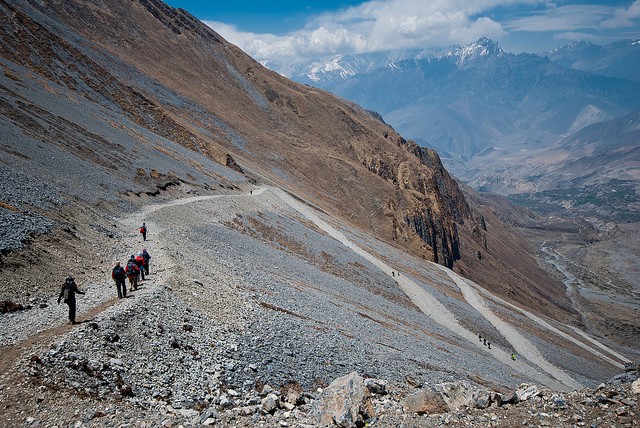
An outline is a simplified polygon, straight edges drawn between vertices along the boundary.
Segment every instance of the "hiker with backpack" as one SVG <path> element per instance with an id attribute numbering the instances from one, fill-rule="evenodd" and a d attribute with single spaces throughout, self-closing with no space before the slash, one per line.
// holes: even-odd
<path id="1" fill-rule="evenodd" d="M 145 280 L 144 259 L 144 258 L 141 251 L 138 251 L 135 256 L 135 262 L 139 269 L 139 272 L 143 281 Z"/>
<path id="2" fill-rule="evenodd" d="M 132 255 L 127 263 L 125 270 L 130 286 L 129 291 L 137 290 L 138 284 L 138 276 L 140 272 L 140 269 L 136 263 L 134 254 Z"/>
<path id="3" fill-rule="evenodd" d="M 76 299 L 75 294 L 85 294 L 85 292 L 80 291 L 77 286 L 72 276 L 68 276 L 62 286 L 60 294 L 58 298 L 58 304 L 60 304 L 61 299 L 64 299 L 64 303 L 68 304 L 69 310 L 68 316 L 70 324 L 77 324 L 76 319 Z"/>
<path id="4" fill-rule="evenodd" d="M 142 226 L 140 227 L 139 232 L 141 233 L 143 237 L 143 241 L 146 241 L 147 232 L 147 228 L 145 223 L 143 222 Z"/>
<path id="5" fill-rule="evenodd" d="M 144 248 L 142 252 L 143 260 L 143 267 L 145 275 L 148 275 L 149 273 L 149 265 L 150 259 L 151 257 L 146 248 Z"/>
<path id="6" fill-rule="evenodd" d="M 111 273 L 112 278 L 115 282 L 117 288 L 118 298 L 126 297 L 126 285 L 125 281 L 127 276 L 125 270 L 121 265 L 120 261 L 117 261 L 114 268 L 112 270 L 112 275 Z"/>

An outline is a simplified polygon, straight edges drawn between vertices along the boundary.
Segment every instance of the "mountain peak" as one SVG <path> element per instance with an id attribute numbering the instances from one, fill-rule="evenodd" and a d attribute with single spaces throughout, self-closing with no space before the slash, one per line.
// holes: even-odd
<path id="1" fill-rule="evenodd" d="M 451 56 L 458 57 L 457 59 L 458 67 L 465 63 L 480 57 L 489 57 L 502 55 L 504 52 L 497 43 L 493 40 L 483 36 L 475 42 L 465 46 L 456 49 L 449 54 Z"/>

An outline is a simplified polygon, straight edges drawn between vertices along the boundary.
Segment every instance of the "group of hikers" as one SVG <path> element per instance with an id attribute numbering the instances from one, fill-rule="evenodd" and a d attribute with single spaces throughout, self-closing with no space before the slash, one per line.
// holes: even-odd
<path id="1" fill-rule="evenodd" d="M 145 248 L 134 255 L 131 255 L 125 267 L 122 266 L 120 261 L 117 260 L 111 274 L 112 278 L 115 282 L 118 294 L 118 298 L 126 298 L 127 287 L 125 281 L 128 277 L 129 285 L 129 291 L 137 290 L 139 281 L 141 280 L 145 280 L 145 275 L 149 275 L 149 264 L 151 257 L 146 248 Z"/>
<path id="2" fill-rule="evenodd" d="M 111 272 L 111 276 L 116 286 L 118 298 L 122 299 L 127 297 L 127 290 L 126 281 L 128 278 L 129 284 L 129 291 L 133 291 L 137 289 L 140 280 L 145 280 L 145 276 L 149 274 L 149 267 L 151 256 L 145 247 L 140 251 L 131 255 L 124 267 L 120 261 L 116 261 L 114 266 Z M 76 325 L 76 294 L 85 294 L 85 292 L 80 291 L 73 277 L 69 275 L 62 286 L 58 299 L 58 305 L 62 300 L 68 305 L 69 311 L 69 322 Z M 144 222 L 139 231 L 145 242 L 147 235 L 147 227 Z"/>
<path id="3" fill-rule="evenodd" d="M 491 343 L 489 340 L 488 342 L 486 338 L 483 338 L 481 333 L 478 333 L 478 335 L 480 342 L 483 342 L 484 346 L 487 346 L 489 350 L 490 348 L 491 350 Z M 511 358 L 514 362 L 516 360 L 516 356 L 515 352 L 512 352 L 511 354 Z"/>
<path id="4" fill-rule="evenodd" d="M 122 299 L 127 297 L 127 293 L 126 278 L 129 282 L 129 291 L 137 290 L 138 286 L 139 280 L 145 280 L 145 276 L 149 274 L 149 264 L 151 256 L 145 247 L 143 250 L 131 255 L 124 268 L 120 261 L 116 261 L 111 273 L 111 276 L 115 283 L 117 290 L 118 298 Z M 85 292 L 79 290 L 77 284 L 72 276 L 68 276 L 63 285 L 58 300 L 59 305 L 62 299 L 69 306 L 69 320 L 71 324 L 76 324 L 76 301 L 75 294 L 85 294 Z M 145 242 L 147 235 L 147 225 L 143 223 L 139 230 Z M 491 342 L 478 333 L 479 340 L 491 350 Z M 512 361 L 516 361 L 516 355 L 514 351 L 511 356 Z M 396 272 L 392 271 L 394 278 Z M 396 273 L 400 276 L 399 272 Z"/>

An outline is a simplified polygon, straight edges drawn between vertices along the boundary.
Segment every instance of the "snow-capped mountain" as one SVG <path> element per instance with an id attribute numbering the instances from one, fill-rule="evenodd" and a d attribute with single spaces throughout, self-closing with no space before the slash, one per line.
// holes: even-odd
<path id="1" fill-rule="evenodd" d="M 640 107 L 640 81 L 610 77 L 566 66 L 560 60 L 569 56 L 565 52 L 584 52 L 592 50 L 577 45 L 560 50 L 553 56 L 530 54 L 514 54 L 503 51 L 495 41 L 482 37 L 477 42 L 464 46 L 458 46 L 430 55 L 405 52 L 391 52 L 376 54 L 375 61 L 357 55 L 321 62 L 299 64 L 292 78 L 333 92 L 381 114 L 385 120 L 404 135 L 438 151 L 443 157 L 446 165 L 455 175 L 470 182 L 483 182 L 477 177 L 493 167 L 487 163 L 481 171 L 470 169 L 468 164 L 474 157 L 496 149 L 505 155 L 551 146 L 566 136 L 586 126 L 622 116 Z M 600 64 L 613 63 L 613 59 L 622 57 L 612 52 L 631 51 L 636 45 L 621 43 L 593 50 L 601 59 Z M 495 168 L 503 168 L 502 162 L 497 161 Z"/>
<path id="2" fill-rule="evenodd" d="M 312 60 L 292 62 L 280 61 L 263 61 L 263 65 L 287 77 L 302 83 L 312 84 L 317 86 L 331 82 L 342 81 L 357 75 L 371 72 L 377 69 L 387 67 L 393 68 L 397 62 L 409 59 L 417 60 L 433 58 L 444 53 L 443 49 L 409 49 L 349 55 L 334 55 Z"/>

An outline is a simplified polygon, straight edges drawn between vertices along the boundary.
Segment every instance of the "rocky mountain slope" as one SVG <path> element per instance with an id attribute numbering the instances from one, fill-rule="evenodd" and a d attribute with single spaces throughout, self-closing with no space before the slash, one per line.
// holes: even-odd
<path id="1" fill-rule="evenodd" d="M 634 261 L 639 257 L 633 241 L 637 229 L 638 163 L 635 102 L 624 101 L 627 95 L 637 93 L 637 82 L 633 73 L 639 51 L 637 42 L 623 41 L 604 46 L 572 44 L 543 55 L 506 53 L 492 40 L 482 39 L 476 43 L 439 52 L 401 51 L 327 59 L 324 63 L 298 64 L 293 79 L 330 89 L 380 112 L 386 120 L 408 135 L 420 135 L 417 143 L 437 148 L 447 169 L 476 190 L 508 195 L 510 201 L 534 210 L 523 222 L 515 222 L 537 251 L 540 261 L 566 283 L 579 282 L 589 308 L 600 306 L 604 293 L 615 302 L 628 302 L 640 285 L 634 278 Z M 607 328 L 634 334 L 637 330 L 626 314 Z M 496 199 L 484 198 L 499 217 L 508 218 L 512 209 L 505 203 L 492 204 Z M 550 246 L 561 252 L 566 263 L 558 270 L 558 260 L 546 253 Z M 399 123 L 422 127 L 418 134 L 409 131 Z M 611 306 L 602 313 L 620 313 Z M 599 270 L 608 272 L 604 280 L 598 275 Z M 514 253 L 507 250 L 502 259 Z"/>
<path id="2" fill-rule="evenodd" d="M 527 381 L 558 390 L 592 387 L 622 371 L 624 362 L 635 359 L 638 351 L 602 337 L 584 336 L 572 327 L 586 327 L 560 283 L 539 267 L 530 248 L 487 205 L 470 203 L 433 151 L 418 147 L 367 111 L 327 93 L 292 82 L 262 67 L 187 13 L 154 0 L 122 1 L 1 1 L 0 150 L 2 259 L 0 299 L 13 311 L 0 317 L 2 425 L 67 424 L 96 426 L 198 424 L 257 424 L 319 423 L 314 413 L 328 415 L 320 391 L 338 377 L 356 372 L 378 380 L 367 389 L 382 396 L 384 382 L 398 397 L 378 403 L 377 414 L 425 413 L 399 404 L 402 399 L 439 382 L 466 379 L 468 394 L 481 388 L 494 401 Z M 128 300 L 116 300 L 109 274 L 113 261 L 124 258 L 144 246 L 152 252 L 152 274 Z M 64 310 L 55 304 L 61 279 L 71 272 L 87 295 L 79 297 L 80 326 L 63 324 Z M 150 226 L 150 241 L 142 242 L 136 228 L 143 220 Z M 355 410 L 352 423 L 376 417 Z M 478 332 L 492 343 L 492 349 L 476 338 Z M 519 355 L 516 363 L 508 358 L 514 349 Z"/>

